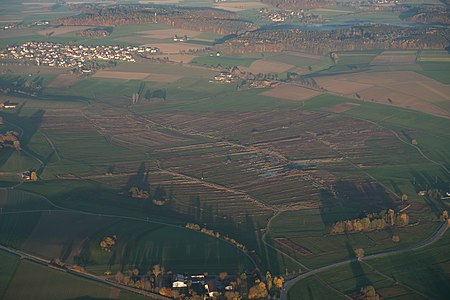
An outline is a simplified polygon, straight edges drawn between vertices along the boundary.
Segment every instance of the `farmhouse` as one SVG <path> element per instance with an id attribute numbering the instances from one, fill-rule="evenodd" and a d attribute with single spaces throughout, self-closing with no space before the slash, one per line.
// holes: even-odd
<path id="1" fill-rule="evenodd" d="M 173 39 L 173 41 L 184 42 L 188 40 L 189 39 L 187 35 L 185 35 L 181 37 L 180 37 L 177 35 L 175 35 Z"/>
<path id="2" fill-rule="evenodd" d="M 4 108 L 5 109 L 14 109 L 16 108 L 18 104 L 17 103 L 13 103 L 8 101 L 4 101 L 6 102 L 0 104 L 0 109 Z"/>
<path id="3" fill-rule="evenodd" d="M 178 274 L 176 274 L 174 279 L 172 283 L 172 287 L 175 288 L 184 288 L 188 286 L 187 283 L 187 279 L 184 275 Z"/>

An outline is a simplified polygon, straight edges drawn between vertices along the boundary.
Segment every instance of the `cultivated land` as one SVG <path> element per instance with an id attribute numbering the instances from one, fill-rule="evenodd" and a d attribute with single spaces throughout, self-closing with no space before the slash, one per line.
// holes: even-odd
<path id="1" fill-rule="evenodd" d="M 442 109 L 441 104 L 445 105 L 450 99 L 450 86 L 431 80 L 411 71 L 398 71 L 396 72 L 373 72 L 361 74 L 341 75 L 318 77 L 317 80 L 318 85 L 329 91 L 343 96 L 359 98 L 365 101 L 373 101 L 381 103 L 388 103 L 398 106 L 441 116 L 449 117 L 449 112 Z"/>
<path id="2" fill-rule="evenodd" d="M 211 50 L 194 54 L 179 53 L 209 47 L 224 35 L 152 24 L 114 26 L 111 36 L 98 38 L 78 37 L 77 32 L 92 26 L 34 27 L 2 31 L 1 46 L 14 42 L 47 41 L 65 44 L 142 45 L 161 48 L 162 53 L 133 62 L 106 62 L 92 75 L 69 74 L 68 69 L 33 65 L 29 62 L 8 60 L 0 65 L 1 102 L 17 103 L 17 107 L 0 109 L 0 135 L 10 131 L 19 132 L 21 150 L 0 147 L 0 245 L 46 260 L 59 259 L 67 265 L 78 265 L 102 280 L 136 267 L 144 275 L 157 263 L 174 273 L 209 274 L 251 272 L 257 269 L 290 279 L 301 273 L 325 267 L 323 271 L 300 280 L 287 293 L 288 299 L 344 299 L 357 294 L 363 286 L 373 285 L 380 296 L 387 299 L 444 299 L 448 293 L 448 264 L 449 234 L 424 248 L 395 255 L 335 265 L 355 257 L 354 248 L 364 248 L 366 256 L 413 248 L 429 241 L 440 225 L 442 212 L 449 209 L 449 201 L 441 198 L 448 189 L 449 174 L 450 82 L 448 52 L 443 50 L 378 50 L 337 52 L 335 57 L 288 51 L 276 53 L 255 53 L 233 56 Z M 138 294 L 61 272 L 59 267 L 46 267 L 0 250 L 0 299 L 73 299 L 142 299 Z M 329 234 L 334 222 L 358 218 L 387 209 L 402 210 L 410 216 L 410 225 L 356 233 Z M 397 12 L 371 13 L 345 7 L 312 9 L 328 18 L 328 23 L 362 18 L 401 22 Z M 258 8 L 271 6 L 254 1 L 237 1 L 214 4 L 205 1 L 183 2 L 183 6 L 212 6 L 238 12 L 240 18 L 257 18 Z M 2 4 L 15 20 L 42 12 L 47 18 L 77 13 L 35 3 L 22 16 L 17 5 L 9 7 Z M 211 82 L 219 72 L 231 70 L 239 65 L 239 78 L 229 84 Z M 99 246 L 108 235 L 118 238 L 110 253 Z M 187 222 L 221 233 L 217 236 L 185 228 Z M 39 178 L 35 181 L 22 181 L 21 172 L 34 169 Z M 130 197 L 133 186 L 148 193 L 149 198 Z M 268 81 L 273 87 L 253 88 L 251 82 Z M 34 96 L 27 94 L 29 85 L 38 85 L 41 90 Z M 174 43 L 174 35 L 190 37 L 188 43 Z M 164 205 L 157 205 L 151 199 L 161 199 Z"/>
<path id="3" fill-rule="evenodd" d="M 295 67 L 294 65 L 276 61 L 264 60 L 258 60 L 254 62 L 247 68 L 243 68 L 243 70 L 247 70 L 253 73 L 269 73 L 271 72 L 276 73 L 280 73 L 285 72 Z"/>
<path id="4" fill-rule="evenodd" d="M 291 85 L 286 85 L 284 86 L 280 86 L 265 92 L 263 92 L 263 95 L 284 99 L 295 100 L 301 101 L 309 99 L 320 94 L 320 92 L 316 91 L 315 90 L 297 86 Z"/>

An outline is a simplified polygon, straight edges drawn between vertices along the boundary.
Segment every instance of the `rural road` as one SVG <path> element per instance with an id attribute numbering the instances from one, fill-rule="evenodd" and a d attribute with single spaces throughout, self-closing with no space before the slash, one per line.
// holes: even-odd
<path id="1" fill-rule="evenodd" d="M 11 249 L 0 244 L 0 250 L 16 255 L 20 257 L 20 259 L 24 259 L 40 265 L 73 275 L 93 281 L 101 283 L 117 288 L 128 291 L 145 296 L 158 300 L 170 300 L 172 299 L 152 292 L 139 289 L 114 282 L 107 280 L 103 277 L 98 276 L 91 274 L 77 271 L 52 265 L 49 261 L 18 250 Z"/>
<path id="2" fill-rule="evenodd" d="M 396 250 L 365 256 L 360 260 L 365 261 L 373 259 L 386 257 L 394 255 L 401 254 L 423 248 L 433 243 L 441 238 L 445 233 L 449 227 L 449 223 L 445 222 L 439 228 L 430 238 L 419 243 L 403 249 Z M 287 294 L 288 290 L 292 287 L 297 283 L 302 280 L 313 275 L 326 271 L 348 264 L 358 260 L 354 258 L 339 262 L 319 268 L 306 272 L 292 279 L 285 282 L 281 295 L 279 300 L 288 300 Z"/>

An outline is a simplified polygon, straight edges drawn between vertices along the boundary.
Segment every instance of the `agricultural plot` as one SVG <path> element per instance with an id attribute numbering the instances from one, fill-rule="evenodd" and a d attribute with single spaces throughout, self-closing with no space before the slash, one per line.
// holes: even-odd
<path id="1" fill-rule="evenodd" d="M 159 74 L 164 75 L 180 76 L 194 78 L 209 78 L 215 74 L 215 72 L 207 69 L 204 69 L 187 65 L 180 66 L 179 64 L 161 63 L 120 63 L 113 71 L 126 72 L 134 72 Z"/>
<path id="2" fill-rule="evenodd" d="M 97 216 L 87 216 L 74 213 L 56 212 L 43 214 L 34 228 L 21 247 L 25 252 L 51 260 L 55 258 L 60 258 L 67 263 L 72 264 L 77 262 L 78 257 L 82 251 L 83 247 L 83 243 L 98 231 L 102 230 L 117 222 L 113 219 L 104 218 Z"/>
<path id="3" fill-rule="evenodd" d="M 243 67 L 241 68 L 245 71 L 249 71 L 255 74 L 260 73 L 280 73 L 285 72 L 295 67 L 295 65 L 276 61 L 266 60 L 256 60 L 248 67 Z"/>
<path id="4" fill-rule="evenodd" d="M 279 54 L 272 55 L 267 59 L 270 61 L 275 61 L 291 65 L 298 67 L 303 67 L 303 68 L 316 65 L 321 63 L 325 58 L 317 55 L 298 52 L 285 51 Z"/>
<path id="5" fill-rule="evenodd" d="M 226 2 L 228 3 L 222 2 L 216 3 L 212 6 L 217 9 L 221 9 L 236 12 L 248 10 L 261 9 L 259 8 L 267 7 L 267 5 L 258 1 L 234 1 L 232 2 Z"/>
<path id="6" fill-rule="evenodd" d="M 118 79 L 129 80 L 136 80 L 151 81 L 165 83 L 171 83 L 176 81 L 182 78 L 182 76 L 171 75 L 167 74 L 148 73 L 132 72 L 108 71 L 103 71 L 103 70 L 98 72 L 93 76 L 96 78 Z"/>
<path id="7" fill-rule="evenodd" d="M 9 283 L 15 272 L 18 264 L 19 262 L 19 258 L 8 253 L 1 251 L 0 252 L 0 297 L 4 297 L 3 296 L 8 288 Z"/>
<path id="8" fill-rule="evenodd" d="M 315 90 L 302 87 L 293 85 L 282 85 L 284 86 L 279 86 L 267 91 L 263 92 L 263 95 L 284 99 L 299 101 L 303 101 L 311 98 L 320 94 L 321 93 Z"/>
<path id="9" fill-rule="evenodd" d="M 371 211 L 376 211 L 382 206 L 387 207 L 391 205 L 381 203 L 387 199 L 380 195 L 376 196 L 369 193 L 370 188 L 367 184 L 365 192 L 343 191 L 347 196 L 337 200 L 339 204 L 324 201 L 325 206 L 318 209 L 304 210 L 292 212 L 284 212 L 274 219 L 268 236 L 273 239 L 288 239 L 292 249 L 283 248 L 289 254 L 308 267 L 324 266 L 330 263 L 345 260 L 354 256 L 353 249 L 360 247 L 364 248 L 366 255 L 383 251 L 407 247 L 409 245 L 417 243 L 433 233 L 438 225 L 435 221 L 422 221 L 417 226 L 399 227 L 389 230 L 375 231 L 364 233 L 358 233 L 343 235 L 330 235 L 329 230 L 330 226 L 337 220 L 344 220 L 354 218 L 360 215 L 360 211 L 364 207 Z M 430 212 L 426 212 L 426 204 L 419 204 L 407 211 L 414 218 L 421 218 L 425 215 L 430 216 Z M 305 249 L 310 252 L 306 256 L 301 252 L 295 251 L 295 244 L 300 249 Z M 392 238 L 393 233 L 400 237 L 400 243 L 393 243 Z M 396 199 L 391 199 L 393 204 Z"/>
<path id="10" fill-rule="evenodd" d="M 358 293 L 361 288 L 369 285 L 373 286 L 378 294 L 385 299 L 393 298 L 406 299 L 422 299 L 423 296 L 416 292 L 413 287 L 404 286 L 396 282 L 396 278 L 390 277 L 390 274 L 381 274 L 376 272 L 376 270 L 371 270 L 369 266 L 364 263 L 355 262 L 339 268 L 335 269 L 335 270 L 323 273 L 317 276 L 326 284 L 347 296 Z"/>
<path id="11" fill-rule="evenodd" d="M 79 80 L 79 78 L 78 77 L 74 75 L 64 74 L 59 74 L 54 80 L 47 85 L 47 87 L 52 88 L 67 88 L 72 86 L 78 82 Z"/>
<path id="12" fill-rule="evenodd" d="M 421 62 L 450 62 L 450 55 L 448 51 L 442 50 L 423 50 L 419 52 L 417 61 Z"/>
<path id="13" fill-rule="evenodd" d="M 139 34 L 151 37 L 151 38 L 160 39 L 171 39 L 175 37 L 175 36 L 182 37 L 186 36 L 189 38 L 195 37 L 199 36 L 202 32 L 198 31 L 184 29 L 172 28 L 170 29 L 160 29 L 144 31 L 138 32 Z"/>
<path id="14" fill-rule="evenodd" d="M 450 84 L 450 62 L 418 62 L 419 67 L 420 65 L 421 70 L 418 70 L 417 73 L 421 74 L 427 77 L 447 85 Z"/>
<path id="15" fill-rule="evenodd" d="M 205 46 L 191 43 L 152 43 L 148 44 L 145 44 L 142 46 L 155 47 L 159 48 L 162 53 L 165 54 L 176 54 L 183 53 L 191 51 L 194 51 L 205 48 Z"/>
<path id="16" fill-rule="evenodd" d="M 53 205 L 46 201 L 45 198 L 27 193 L 22 191 L 9 189 L 0 189 L 0 208 L 2 213 L 10 213 L 24 211 L 31 211 L 49 210 L 54 209 Z"/>
<path id="17" fill-rule="evenodd" d="M 440 83 L 412 72 L 370 72 L 362 74 L 340 75 L 330 77 L 326 76 L 316 78 L 318 85 L 334 93 L 354 98 L 358 98 L 365 101 L 371 101 L 403 107 L 441 116 L 449 116 L 449 112 L 443 111 L 440 107 L 450 100 L 450 88 Z"/>
<path id="18" fill-rule="evenodd" d="M 82 297 L 97 297 L 109 299 L 120 299 L 121 291 L 118 289 L 105 286 L 98 283 L 92 283 L 84 279 L 79 278 L 40 266 L 27 261 L 22 261 L 19 266 L 2 299 L 29 299 L 33 298 L 38 299 L 72 299 Z M 23 288 L 23 282 L 27 282 L 27 288 Z"/>
<path id="19" fill-rule="evenodd" d="M 416 51 L 385 51 L 375 57 L 371 62 L 371 65 L 386 65 L 407 64 L 414 64 L 416 60 Z"/>
<path id="20" fill-rule="evenodd" d="M 294 285 L 288 292 L 288 299 L 291 300 L 297 299 L 299 297 L 306 300 L 313 300 L 317 299 L 330 300 L 337 300 L 348 299 L 337 291 L 327 286 L 318 279 L 314 277 L 309 277 Z"/>
<path id="21" fill-rule="evenodd" d="M 52 27 L 37 31 L 38 35 L 49 36 L 54 36 L 63 35 L 69 33 L 88 29 L 93 27 L 85 26 L 59 26 L 57 27 Z"/>
<path id="22" fill-rule="evenodd" d="M 256 60 L 252 58 L 240 57 L 214 56 L 201 56 L 196 58 L 191 61 L 191 64 L 203 66 L 214 67 L 220 66 L 224 67 L 231 68 L 235 66 L 243 66 L 247 67 L 251 65 L 251 64 Z"/>
<path id="23" fill-rule="evenodd" d="M 300 281 L 290 292 L 290 299 L 295 299 L 294 296 L 304 295 L 306 299 L 314 299 L 312 295 L 319 295 L 321 290 L 328 288 L 327 294 L 329 295 L 333 290 L 348 296 L 358 292 L 363 286 L 372 285 L 380 296 L 386 299 L 394 298 L 397 299 L 421 299 L 426 298 L 445 299 L 449 291 L 446 279 L 440 274 L 445 273 L 448 268 L 448 262 L 445 257 L 446 250 L 448 249 L 448 235 L 445 235 L 443 239 L 435 244 L 424 249 L 405 254 L 363 262 L 354 262 Z M 304 290 L 308 290 L 307 295 Z M 412 260 L 416 263 L 411 264 Z M 322 296 L 326 299 L 326 295 Z"/>

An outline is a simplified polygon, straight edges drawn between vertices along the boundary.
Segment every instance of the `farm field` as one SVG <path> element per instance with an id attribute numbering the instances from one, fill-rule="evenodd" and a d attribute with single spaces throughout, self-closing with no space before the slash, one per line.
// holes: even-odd
<path id="1" fill-rule="evenodd" d="M 369 72 L 362 74 L 341 75 L 316 77 L 318 85 L 334 93 L 344 96 L 361 99 L 364 101 L 373 101 L 403 107 L 441 116 L 449 117 L 449 112 L 442 110 L 441 104 L 445 106 L 449 99 L 450 89 L 448 86 L 421 76 L 413 72 L 400 71 L 396 72 Z"/>
<path id="2" fill-rule="evenodd" d="M 212 6 L 213 7 L 217 9 L 221 9 L 236 12 L 247 10 L 258 9 L 265 7 L 267 7 L 267 5 L 258 1 L 232 1 L 234 2 L 222 3 L 217 3 Z"/>
<path id="3" fill-rule="evenodd" d="M 70 299 L 86 297 L 99 297 L 109 299 L 121 299 L 126 300 L 143 299 L 143 297 L 120 290 L 116 288 L 111 288 L 98 283 L 92 283 L 84 279 L 79 278 L 40 266 L 27 261 L 21 261 L 2 299 L 27 299 L 31 298 L 40 299 Z M 22 283 L 26 279 L 28 288 L 24 289 Z"/>
<path id="4" fill-rule="evenodd" d="M 256 60 L 248 67 L 243 67 L 241 68 L 245 71 L 249 71 L 253 73 L 271 73 L 269 72 L 278 73 L 282 73 L 287 71 L 295 67 L 294 65 L 285 63 L 283 62 L 267 60 Z"/>
<path id="5" fill-rule="evenodd" d="M 292 85 L 286 85 L 284 86 L 280 86 L 270 90 L 263 93 L 263 95 L 284 99 L 302 101 L 311 98 L 320 94 L 320 92 L 314 90 L 296 86 Z"/>
<path id="6" fill-rule="evenodd" d="M 8 288 L 9 283 L 13 276 L 19 263 L 19 258 L 11 254 L 7 253 L 3 251 L 0 251 L 0 297 L 4 298 L 3 297 Z"/>
<path id="7" fill-rule="evenodd" d="M 449 234 L 446 234 L 443 239 L 428 247 L 405 255 L 399 255 L 362 262 L 354 262 L 337 268 L 332 271 L 326 271 L 315 276 L 303 280 L 292 289 L 292 296 L 288 299 L 295 299 L 295 296 L 303 295 L 308 299 L 313 299 L 326 289 L 331 289 L 335 293 L 347 296 L 358 292 L 361 287 L 372 285 L 380 296 L 386 299 L 421 299 L 425 298 L 445 299 L 448 291 L 447 279 L 440 274 L 448 269 L 448 263 L 445 254 L 448 249 Z M 320 296 L 325 298 L 330 292 Z M 411 261 L 416 262 L 411 265 Z"/>
<path id="8" fill-rule="evenodd" d="M 289 280 L 300 273 L 323 267 L 330 267 L 299 282 L 279 300 L 357 298 L 361 288 L 372 285 L 382 299 L 445 299 L 449 292 L 448 232 L 438 241 L 418 250 L 381 258 L 358 261 L 336 267 L 336 263 L 355 258 L 355 248 L 363 248 L 366 256 L 404 249 L 427 243 L 443 222 L 450 207 L 447 195 L 450 179 L 450 56 L 447 50 L 403 49 L 378 49 L 330 52 L 322 55 L 292 51 L 250 53 L 232 56 L 220 44 L 230 39 L 237 42 L 248 33 L 223 35 L 211 32 L 245 32 L 252 27 L 259 31 L 292 29 L 333 30 L 344 33 L 342 49 L 363 49 L 367 46 L 354 44 L 358 31 L 350 33 L 347 28 L 359 28 L 362 36 L 371 40 L 368 26 L 407 24 L 401 11 L 345 6 L 309 8 L 296 15 L 300 8 L 289 9 L 288 21 L 275 22 L 267 15 L 285 10 L 282 4 L 234 0 L 104 1 L 90 5 L 60 2 L 18 3 L 0 2 L 0 24 L 25 20 L 22 26 L 1 29 L 0 47 L 34 41 L 61 43 L 68 50 L 50 57 L 47 61 L 62 59 L 76 63 L 70 68 L 39 66 L 41 57 L 34 57 L 32 51 L 6 52 L 0 62 L 0 163 L 0 245 L 52 262 L 49 268 L 0 250 L 0 299 L 142 299 L 138 295 L 56 270 L 56 261 L 78 267 L 95 276 L 116 280 L 120 278 L 150 291 L 163 294 L 173 287 L 173 275 L 184 274 L 188 283 L 192 274 L 207 274 L 216 280 L 219 290 L 238 282 L 234 288 L 245 295 L 258 278 L 267 281 L 266 272 Z M 139 12 L 130 14 L 130 19 L 112 20 L 107 8 L 131 4 L 140 10 L 157 4 L 165 18 L 171 18 L 170 5 L 179 5 L 180 24 L 192 20 L 194 31 L 159 24 L 117 25 L 143 21 Z M 110 35 L 99 37 L 80 36 L 80 31 L 94 27 L 86 20 L 79 26 L 26 25 L 33 22 L 98 11 Z M 209 13 L 222 28 L 208 28 L 195 19 L 197 7 L 214 8 Z M 161 53 L 121 52 L 124 56 L 109 55 L 124 46 L 160 47 Z M 83 55 L 68 45 L 113 45 Z M 145 277 L 151 285 L 149 289 L 136 273 L 147 274 L 158 264 L 165 276 Z M 366 216 L 374 223 L 363 231 L 348 229 Z M 392 208 L 396 214 L 396 222 L 378 218 Z M 407 25 L 397 38 L 410 42 Z M 316 40 L 318 54 L 328 41 Z M 249 43 L 248 49 L 275 49 Z M 189 41 L 175 42 L 174 36 L 187 36 Z M 106 57 L 90 55 L 107 48 Z M 269 34 L 269 42 L 277 43 L 278 36 Z M 274 289 L 271 296 L 282 293 L 284 288 Z M 331 232 L 341 225 L 343 234 Z"/>
<path id="9" fill-rule="evenodd" d="M 256 59 L 241 57 L 231 57 L 219 56 L 221 57 L 213 56 L 201 56 L 196 58 L 191 61 L 191 64 L 203 66 L 217 67 L 219 65 L 223 67 L 243 66 L 247 67 L 251 65 L 255 60 Z"/>
<path id="10" fill-rule="evenodd" d="M 113 71 L 99 71 L 93 76 L 100 78 L 118 79 L 131 80 L 136 80 L 151 81 L 165 83 L 171 83 L 176 81 L 182 78 L 182 76 L 177 77 L 176 75 L 168 75 L 152 73 L 127 72 Z"/>

